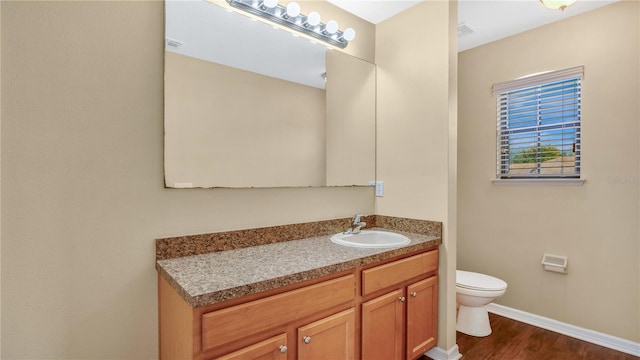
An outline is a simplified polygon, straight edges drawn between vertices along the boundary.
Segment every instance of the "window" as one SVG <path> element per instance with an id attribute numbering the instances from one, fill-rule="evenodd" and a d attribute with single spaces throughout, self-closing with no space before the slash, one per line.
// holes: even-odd
<path id="1" fill-rule="evenodd" d="M 583 75 L 583 66 L 540 74 L 494 85 L 493 91 L 497 98 L 497 179 L 580 178 L 580 164 L 581 82 Z"/>

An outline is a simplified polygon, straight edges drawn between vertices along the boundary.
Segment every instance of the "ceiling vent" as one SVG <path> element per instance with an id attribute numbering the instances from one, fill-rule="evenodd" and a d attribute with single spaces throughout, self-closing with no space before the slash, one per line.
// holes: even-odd
<path id="1" fill-rule="evenodd" d="M 166 47 L 171 48 L 180 48 L 183 44 L 183 43 L 177 40 L 166 38 L 165 44 L 166 42 Z"/>
<path id="2" fill-rule="evenodd" d="M 457 30 L 458 38 L 459 38 L 470 35 L 474 33 L 474 31 L 463 23 L 458 25 Z"/>

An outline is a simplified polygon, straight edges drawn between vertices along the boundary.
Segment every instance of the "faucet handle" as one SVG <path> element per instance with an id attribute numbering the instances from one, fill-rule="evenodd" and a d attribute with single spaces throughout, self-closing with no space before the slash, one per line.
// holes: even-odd
<path id="1" fill-rule="evenodd" d="M 353 218 L 353 222 L 354 224 L 357 223 L 361 222 L 361 218 L 364 217 L 368 216 L 367 215 L 361 214 L 355 214 Z"/>

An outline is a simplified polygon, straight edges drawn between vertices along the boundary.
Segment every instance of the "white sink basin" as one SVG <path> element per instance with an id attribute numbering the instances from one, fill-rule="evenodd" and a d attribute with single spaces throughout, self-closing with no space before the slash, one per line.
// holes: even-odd
<path id="1" fill-rule="evenodd" d="M 368 248 L 382 248 L 402 246 L 410 243 L 410 239 L 401 234 L 387 231 L 373 230 L 363 230 L 357 234 L 349 234 L 339 233 L 332 236 L 331 241 L 337 244 L 353 247 Z"/>

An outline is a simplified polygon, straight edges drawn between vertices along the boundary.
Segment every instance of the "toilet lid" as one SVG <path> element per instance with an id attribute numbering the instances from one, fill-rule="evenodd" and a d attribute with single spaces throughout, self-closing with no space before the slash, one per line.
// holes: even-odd
<path id="1" fill-rule="evenodd" d="M 460 287 L 469 289 L 478 290 L 503 290 L 507 288 L 507 283 L 502 280 L 488 275 L 472 272 L 457 270 L 456 273 L 456 285 Z"/>

